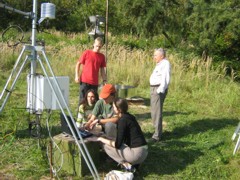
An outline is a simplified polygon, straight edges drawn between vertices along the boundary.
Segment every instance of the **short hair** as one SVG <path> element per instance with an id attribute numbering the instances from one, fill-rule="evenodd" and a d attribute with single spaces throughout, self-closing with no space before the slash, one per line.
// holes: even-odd
<path id="1" fill-rule="evenodd" d="M 126 99 L 120 98 L 116 98 L 114 101 L 114 103 L 117 109 L 121 110 L 121 114 L 122 113 L 124 114 L 128 112 L 128 103 Z"/>
<path id="2" fill-rule="evenodd" d="M 97 37 L 95 40 L 95 42 L 101 42 L 99 43 L 103 44 L 103 39 L 101 37 Z"/>
<path id="3" fill-rule="evenodd" d="M 166 56 L 166 51 L 162 48 L 158 48 L 154 50 L 157 51 L 161 53 L 165 58 Z"/>

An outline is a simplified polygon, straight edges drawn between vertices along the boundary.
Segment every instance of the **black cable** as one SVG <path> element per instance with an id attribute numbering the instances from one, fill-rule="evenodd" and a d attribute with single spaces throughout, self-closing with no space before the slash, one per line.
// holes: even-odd
<path id="1" fill-rule="evenodd" d="M 4 42 L 6 41 L 8 45 L 8 47 L 15 47 L 19 44 L 22 43 L 23 37 L 24 39 L 24 34 L 23 30 L 20 26 L 16 25 L 11 25 L 3 31 L 2 36 L 2 41 Z M 10 32 L 13 30 L 17 30 L 17 35 L 16 33 L 15 35 L 16 32 Z M 19 35 L 20 33 L 20 37 Z"/>

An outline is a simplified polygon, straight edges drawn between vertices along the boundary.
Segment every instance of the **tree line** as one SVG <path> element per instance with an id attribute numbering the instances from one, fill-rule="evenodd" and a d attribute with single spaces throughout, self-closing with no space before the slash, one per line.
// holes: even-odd
<path id="1" fill-rule="evenodd" d="M 239 49 L 240 45 L 240 0 L 49 0 L 51 1 L 38 0 L 38 10 L 40 14 L 41 3 L 50 2 L 56 5 L 56 19 L 43 22 L 45 28 L 54 28 L 61 31 L 68 32 L 83 32 L 88 31 L 91 25 L 89 21 L 89 16 L 96 15 L 106 16 L 106 11 L 108 8 L 108 30 L 114 35 L 120 35 L 125 34 L 140 38 L 146 38 L 150 40 L 157 37 L 164 37 L 167 41 L 166 46 L 196 52 L 200 54 L 204 53 L 207 57 L 209 55 L 218 59 L 223 58 L 230 61 L 239 61 L 240 53 Z M 25 30 L 31 29 L 31 20 L 13 12 L 0 8 L 0 29 L 3 30 L 12 24 L 19 24 Z M 0 2 L 23 11 L 32 11 L 33 0 L 0 0 Z"/>

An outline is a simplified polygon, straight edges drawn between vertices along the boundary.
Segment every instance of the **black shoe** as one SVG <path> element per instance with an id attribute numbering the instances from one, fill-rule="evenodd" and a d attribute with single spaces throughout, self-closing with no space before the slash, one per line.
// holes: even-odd
<path id="1" fill-rule="evenodd" d="M 136 169 L 137 172 L 139 170 L 140 164 L 136 164 L 132 166 Z"/>
<path id="2" fill-rule="evenodd" d="M 148 143 L 156 143 L 160 141 L 154 138 L 152 138 L 148 140 Z"/>

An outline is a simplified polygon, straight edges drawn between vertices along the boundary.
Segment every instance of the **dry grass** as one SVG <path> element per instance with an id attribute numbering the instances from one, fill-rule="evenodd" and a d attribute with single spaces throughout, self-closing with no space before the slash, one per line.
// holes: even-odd
<path id="1" fill-rule="evenodd" d="M 200 58 L 193 57 L 186 59 L 182 58 L 177 54 L 169 51 L 168 58 L 172 66 L 172 75 L 169 93 L 164 106 L 164 133 L 166 146 L 157 145 L 149 146 L 149 156 L 140 173 L 140 178 L 151 179 L 239 179 L 239 155 L 234 157 L 232 155 L 233 142 L 231 142 L 231 136 L 233 131 L 239 120 L 239 85 L 234 82 L 234 71 L 231 76 L 227 77 L 225 72 L 226 68 L 224 64 L 218 66 L 214 65 L 212 58 L 207 58 L 205 62 Z M 107 54 L 107 61 L 109 82 L 116 84 L 122 84 L 137 86 L 135 94 L 140 95 L 149 101 L 149 77 L 155 65 L 152 59 L 153 51 L 145 50 L 129 49 L 120 45 L 109 43 Z M 41 154 L 40 150 L 32 146 L 27 149 L 11 140 L 12 135 L 6 137 L 4 142 L 0 140 L 1 144 L 2 161 L 1 165 L 0 176 L 6 173 L 8 173 L 10 179 L 12 173 L 16 177 L 24 177 L 33 177 L 36 179 L 48 175 L 49 171 L 45 170 L 49 168 L 45 160 L 40 160 Z M 72 107 L 75 108 L 78 100 L 78 86 L 73 83 L 74 69 L 76 61 L 84 50 L 92 47 L 91 43 L 83 45 L 80 43 L 70 43 L 81 38 L 78 34 L 68 35 L 56 31 L 57 38 L 69 38 L 65 41 L 60 41 L 46 46 L 46 52 L 53 69 L 56 75 L 70 76 L 70 102 Z M 21 49 L 20 45 L 13 51 L 4 44 L 0 44 L 0 54 L 1 62 L 0 66 L 1 76 L 0 82 L 2 87 L 9 72 L 12 68 Z M 149 138 L 153 131 L 150 115 L 149 106 L 145 106 L 131 107 L 131 111 L 137 118 L 146 136 Z M 12 95 L 13 97 L 8 105 L 12 105 L 0 117 L 4 123 L 0 124 L 3 130 L 1 137 L 11 127 L 11 123 L 17 121 L 22 114 L 11 107 L 16 105 L 16 99 L 20 97 L 17 93 L 18 88 Z M 16 167 L 10 165 L 15 163 L 8 160 L 15 159 L 23 167 L 15 171 Z M 20 83 L 20 89 L 25 92 L 25 88 Z M 104 46 L 102 53 L 107 52 Z M 25 77 L 20 81 L 25 83 Z M 21 103 L 25 104 L 23 96 Z M 37 170 L 32 173 L 32 169 Z"/>

